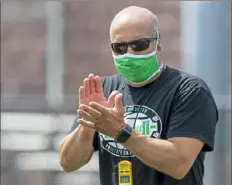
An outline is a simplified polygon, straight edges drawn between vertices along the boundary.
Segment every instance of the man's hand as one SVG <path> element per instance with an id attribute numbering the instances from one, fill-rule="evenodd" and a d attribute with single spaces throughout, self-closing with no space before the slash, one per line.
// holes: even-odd
<path id="1" fill-rule="evenodd" d="M 104 96 L 103 90 L 100 77 L 98 76 L 94 76 L 93 74 L 89 74 L 88 78 L 85 78 L 83 82 L 83 87 L 82 85 L 79 89 L 79 105 L 84 105 L 88 106 L 90 102 L 96 102 L 101 105 L 108 107 L 113 107 L 114 103 L 115 96 L 120 93 L 117 91 L 113 91 L 109 97 L 108 102 Z M 87 119 L 86 115 L 81 115 L 83 119 L 87 120 Z"/>
<path id="2" fill-rule="evenodd" d="M 79 104 L 89 105 L 89 102 L 93 101 L 97 102 L 101 104 L 106 104 L 106 101 L 104 96 L 102 87 L 100 77 L 98 76 L 94 76 L 93 74 L 89 74 L 88 78 L 85 78 L 83 81 L 83 87 L 82 85 L 79 89 Z"/>
<path id="3" fill-rule="evenodd" d="M 112 107 L 114 104 L 114 100 L 115 96 L 120 92 L 116 91 L 113 91 L 109 97 L 108 102 L 104 96 L 103 90 L 100 77 L 98 76 L 94 76 L 93 74 L 89 74 L 88 78 L 85 78 L 83 82 L 83 87 L 82 85 L 79 89 L 79 105 L 83 104 L 84 105 L 89 105 L 89 103 L 93 101 L 98 103 L 101 105 L 108 107 Z"/>
<path id="4" fill-rule="evenodd" d="M 78 113 L 86 119 L 79 119 L 78 122 L 82 125 L 91 128 L 95 129 L 100 132 L 106 135 L 114 137 L 125 127 L 124 118 L 124 110 L 122 100 L 122 94 L 117 94 L 115 98 L 115 106 L 111 108 L 109 108 L 96 102 L 91 102 L 90 101 L 89 106 L 82 104 L 80 106 L 78 110 Z"/>

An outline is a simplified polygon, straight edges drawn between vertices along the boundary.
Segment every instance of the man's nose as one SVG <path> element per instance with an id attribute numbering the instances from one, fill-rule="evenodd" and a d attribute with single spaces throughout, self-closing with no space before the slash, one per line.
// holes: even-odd
<path id="1" fill-rule="evenodd" d="M 134 54 L 136 54 L 136 52 L 134 52 L 130 46 L 128 46 L 127 51 L 127 53 Z"/>

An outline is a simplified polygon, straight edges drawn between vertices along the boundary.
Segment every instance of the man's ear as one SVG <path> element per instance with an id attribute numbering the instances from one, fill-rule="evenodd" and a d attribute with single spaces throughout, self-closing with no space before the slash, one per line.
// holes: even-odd
<path id="1" fill-rule="evenodd" d="M 158 53 L 159 51 L 160 53 L 163 49 L 161 43 L 160 45 L 160 40 L 157 46 Z"/>

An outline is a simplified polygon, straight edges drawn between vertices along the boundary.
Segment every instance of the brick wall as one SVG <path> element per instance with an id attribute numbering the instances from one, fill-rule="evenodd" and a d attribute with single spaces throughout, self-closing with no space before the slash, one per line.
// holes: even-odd
<path id="1" fill-rule="evenodd" d="M 70 1 L 64 3 L 64 22 L 65 26 L 64 41 L 65 69 L 64 78 L 64 90 L 66 95 L 75 95 L 77 87 L 81 82 L 83 78 L 91 72 L 101 75 L 109 75 L 116 72 L 112 62 L 111 54 L 109 46 L 109 39 L 108 35 L 110 23 L 114 15 L 121 9 L 130 5 L 136 5 L 148 8 L 156 14 L 160 20 L 162 38 L 162 42 L 164 49 L 164 61 L 174 66 L 180 66 L 180 53 L 179 48 L 180 30 L 179 7 L 179 2 L 167 2 L 150 0 L 136 1 L 109 1 L 104 0 L 100 1 Z M 2 16 L 2 39 L 1 82 L 3 95 L 11 95 L 15 96 L 24 95 L 44 95 L 45 91 L 45 50 L 45 15 L 44 4 L 41 2 L 34 2 L 4 2 L 2 6 L 3 11 Z"/>

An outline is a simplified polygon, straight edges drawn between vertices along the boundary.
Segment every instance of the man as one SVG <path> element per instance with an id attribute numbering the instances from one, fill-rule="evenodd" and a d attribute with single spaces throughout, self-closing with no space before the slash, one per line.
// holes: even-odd
<path id="1" fill-rule="evenodd" d="M 83 85 L 79 90 L 79 104 L 78 115 L 69 134 L 62 141 L 60 147 L 60 163 L 64 170 L 68 172 L 76 170 L 88 163 L 94 151 L 99 150 L 100 181 L 101 185 L 172 185 L 202 185 L 203 181 L 205 152 L 212 151 L 214 147 L 214 141 L 215 129 L 218 118 L 217 108 L 209 88 L 203 80 L 163 64 L 161 57 L 162 50 L 160 38 L 158 21 L 155 15 L 147 9 L 133 6 L 124 9 L 117 14 L 113 20 L 110 29 L 111 44 L 114 62 L 120 75 L 116 75 L 102 78 L 91 74 L 83 81 Z"/>

